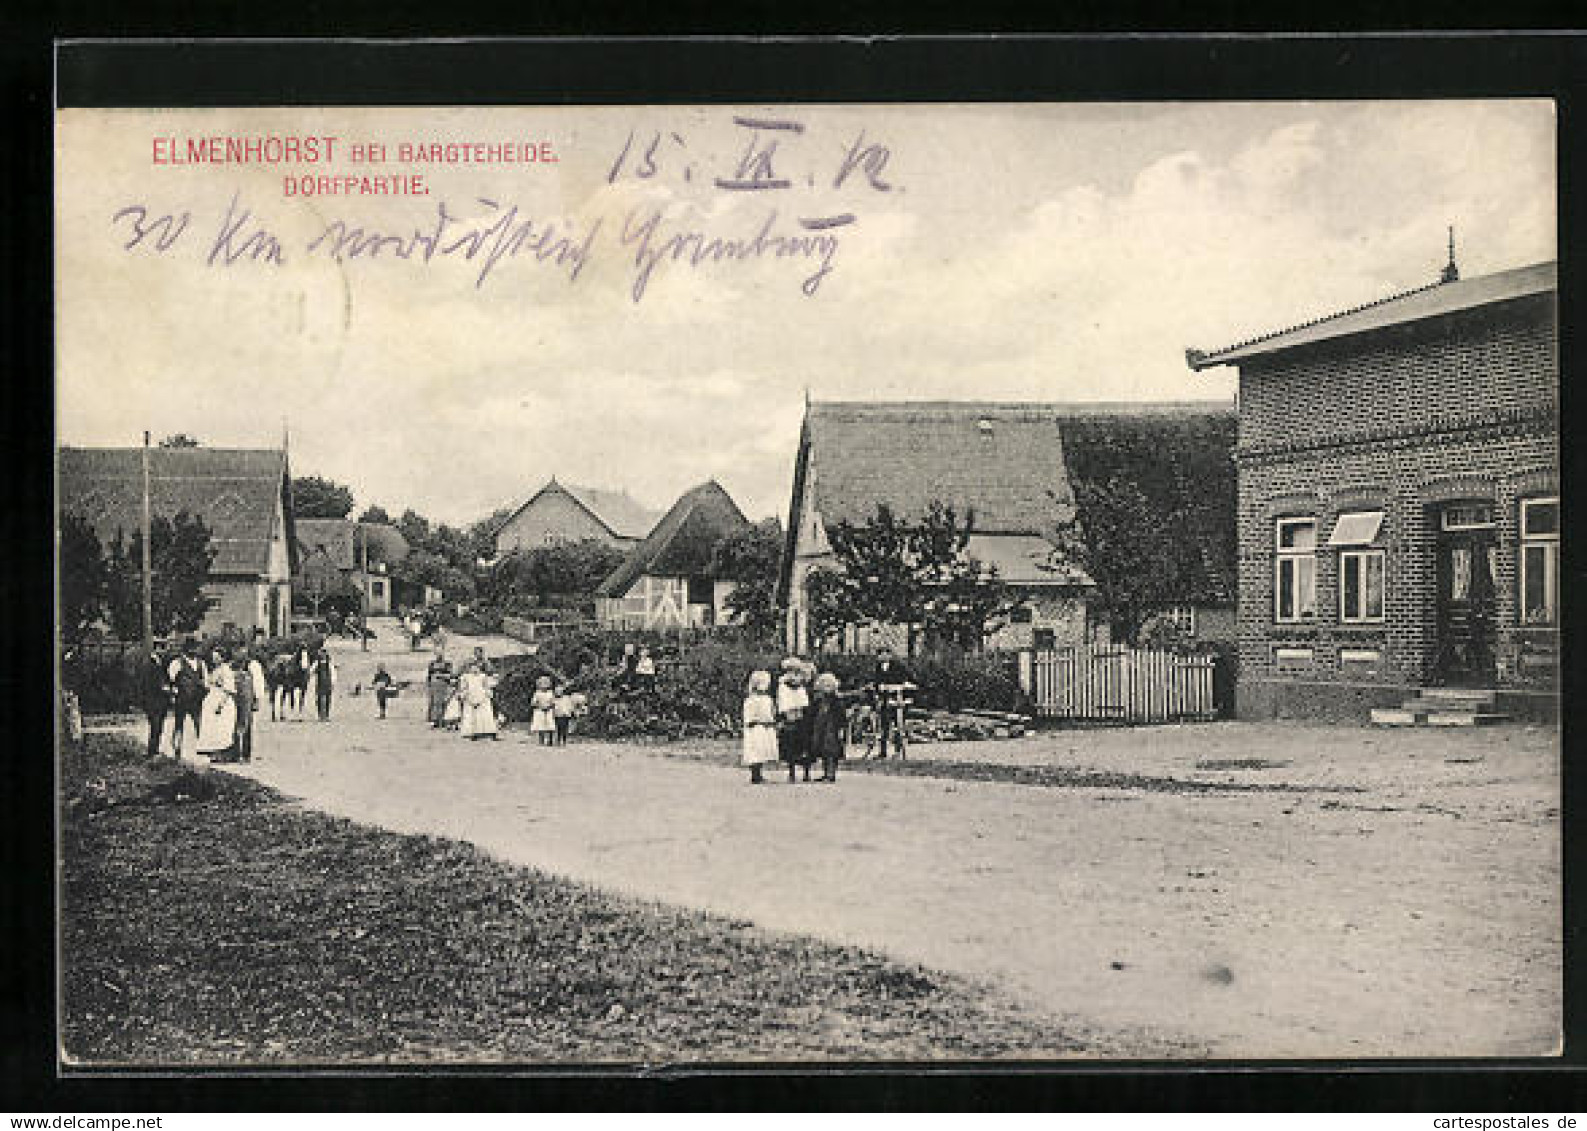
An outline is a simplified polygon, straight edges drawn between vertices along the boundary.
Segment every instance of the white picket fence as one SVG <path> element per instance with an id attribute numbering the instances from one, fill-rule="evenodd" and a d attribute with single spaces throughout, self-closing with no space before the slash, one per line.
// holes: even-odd
<path id="1" fill-rule="evenodd" d="M 1214 718 L 1215 710 L 1213 675 L 1214 659 L 1209 655 L 1101 646 L 1034 653 L 1031 663 L 1031 690 L 1038 714 L 1044 717 L 1076 720 L 1142 723 Z"/>

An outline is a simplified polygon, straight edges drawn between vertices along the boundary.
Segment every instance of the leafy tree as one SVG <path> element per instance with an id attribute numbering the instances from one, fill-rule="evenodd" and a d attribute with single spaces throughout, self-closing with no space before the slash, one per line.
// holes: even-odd
<path id="1" fill-rule="evenodd" d="M 387 511 L 377 503 L 366 508 L 356 521 L 368 523 L 389 524 L 393 521 Z"/>
<path id="2" fill-rule="evenodd" d="M 1114 641 L 1135 646 L 1143 628 L 1161 608 L 1174 603 L 1184 591 L 1182 547 L 1195 544 L 1186 537 L 1181 518 L 1154 505 L 1135 482 L 1116 475 L 1098 482 L 1082 481 L 1076 484 L 1074 512 L 1061 523 L 1057 560 L 1081 570 L 1094 582 L 1094 606 L 1107 618 Z"/>
<path id="3" fill-rule="evenodd" d="M 749 528 L 738 531 L 719 542 L 713 550 L 710 571 L 714 577 L 735 582 L 735 587 L 726 600 L 727 610 L 752 632 L 763 634 L 776 633 L 780 618 L 776 597 L 783 544 L 782 526 L 777 519 L 771 518 Z"/>
<path id="4" fill-rule="evenodd" d="M 804 588 L 809 630 L 813 644 L 819 648 L 838 635 L 849 624 L 861 619 L 854 614 L 854 596 L 852 583 L 842 571 L 818 566 L 806 576 Z"/>
<path id="5" fill-rule="evenodd" d="M 59 609 L 63 639 L 69 645 L 77 645 L 88 628 L 104 615 L 107 574 L 103 548 L 91 525 L 77 515 L 67 514 L 62 517 L 59 530 Z"/>
<path id="6" fill-rule="evenodd" d="M 429 520 L 408 507 L 395 524 L 413 550 L 427 549 L 431 536 L 431 525 Z"/>
<path id="7" fill-rule="evenodd" d="M 878 504 L 876 514 L 863 524 L 839 523 L 828 530 L 829 541 L 841 567 L 833 578 L 819 579 L 822 621 L 841 625 L 870 621 L 908 626 L 910 648 L 913 652 L 915 629 L 922 626 L 932 636 L 973 650 L 1011 606 L 1007 590 L 995 573 L 966 553 L 975 517 L 968 512 L 961 521 L 954 508 L 933 500 L 918 523 L 906 523 L 897 518 L 886 504 Z"/>
<path id="8" fill-rule="evenodd" d="M 623 552 L 597 538 L 584 540 L 555 542 L 511 553 L 496 564 L 491 571 L 491 597 L 498 602 L 549 596 L 590 596 L 604 578 L 623 561 Z"/>
<path id="9" fill-rule="evenodd" d="M 184 510 L 171 519 L 155 515 L 151 524 L 152 609 L 154 634 L 161 636 L 196 631 L 208 606 L 203 590 L 215 553 L 210 543 L 210 531 L 201 519 Z M 142 565 L 142 536 L 139 530 L 125 543 L 118 531 L 107 566 L 107 604 L 112 626 L 120 637 L 131 639 L 141 633 Z"/>
<path id="10" fill-rule="evenodd" d="M 196 448 L 200 446 L 198 440 L 184 433 L 176 433 L 162 439 L 158 446 L 162 448 Z"/>
<path id="11" fill-rule="evenodd" d="M 496 535 L 500 528 L 513 513 L 512 508 L 502 507 L 492 512 L 492 514 L 470 525 L 465 533 L 469 542 L 471 561 L 490 560 L 496 557 Z"/>
<path id="12" fill-rule="evenodd" d="M 318 476 L 294 477 L 292 484 L 293 507 L 296 516 L 300 518 L 347 518 L 353 508 L 354 502 L 352 488 Z"/>

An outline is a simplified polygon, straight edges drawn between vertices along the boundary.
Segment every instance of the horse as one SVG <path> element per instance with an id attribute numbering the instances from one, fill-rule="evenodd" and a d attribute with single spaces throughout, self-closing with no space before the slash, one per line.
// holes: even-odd
<path id="1" fill-rule="evenodd" d="M 300 715 L 303 711 L 308 682 L 308 672 L 299 662 L 298 654 L 294 652 L 280 655 L 272 663 L 267 672 L 267 681 L 273 721 L 285 717 L 289 707 Z"/>

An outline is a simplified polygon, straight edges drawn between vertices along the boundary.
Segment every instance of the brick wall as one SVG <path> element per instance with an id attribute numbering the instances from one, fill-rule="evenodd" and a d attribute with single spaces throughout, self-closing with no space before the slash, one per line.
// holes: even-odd
<path id="1" fill-rule="evenodd" d="M 1363 688 L 1420 686 L 1427 680 L 1436 642 L 1436 528 L 1439 505 L 1476 499 L 1494 504 L 1497 515 L 1496 626 L 1501 686 L 1522 686 L 1537 677 L 1517 675 L 1515 657 L 1520 651 L 1558 648 L 1555 631 L 1521 627 L 1518 597 L 1519 502 L 1523 498 L 1558 492 L 1557 346 L 1552 301 L 1509 302 L 1477 316 L 1439 320 L 1436 326 L 1384 331 L 1253 361 L 1242 368 L 1239 467 L 1239 624 L 1242 700 L 1267 702 L 1272 692 L 1254 685 L 1286 682 Z M 1386 551 L 1385 618 L 1381 625 L 1345 625 L 1339 619 L 1339 552 L 1325 545 L 1339 512 L 1382 508 L 1385 518 L 1376 545 Z M 1318 520 L 1316 562 L 1317 620 L 1304 626 L 1274 623 L 1275 519 L 1309 514 Z M 1280 659 L 1279 648 L 1294 650 L 1294 659 Z"/>

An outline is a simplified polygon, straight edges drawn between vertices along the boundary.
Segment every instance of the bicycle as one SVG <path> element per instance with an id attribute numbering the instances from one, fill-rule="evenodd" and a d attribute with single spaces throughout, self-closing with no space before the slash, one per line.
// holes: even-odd
<path id="1" fill-rule="evenodd" d="M 884 712 L 887 717 L 887 726 L 894 752 L 899 759 L 906 759 L 908 747 L 907 728 L 907 708 L 912 703 L 908 693 L 916 689 L 914 684 L 882 685 L 881 688 L 868 684 L 864 689 L 868 699 L 853 711 L 850 717 L 848 738 L 851 745 L 864 747 L 862 758 L 887 757 L 888 753 L 884 748 L 877 754 L 883 728 Z"/>

